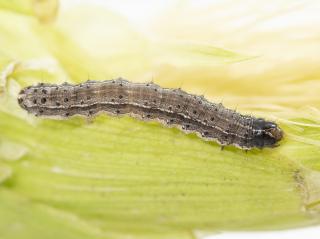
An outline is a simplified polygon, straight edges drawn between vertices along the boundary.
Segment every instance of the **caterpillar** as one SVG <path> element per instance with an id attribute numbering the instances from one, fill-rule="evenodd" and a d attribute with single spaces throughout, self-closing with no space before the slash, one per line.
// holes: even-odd
<path id="1" fill-rule="evenodd" d="M 175 89 L 163 88 L 153 83 L 134 83 L 120 78 L 114 80 L 98 81 L 89 81 L 79 84 L 73 85 L 66 83 L 59 85 L 41 83 L 35 86 L 30 86 L 21 90 L 18 96 L 18 102 L 21 107 L 30 113 L 38 116 L 67 118 L 76 115 L 82 115 L 91 117 L 101 112 L 105 112 L 114 116 L 124 115 L 126 114 L 142 120 L 156 120 L 170 127 L 175 126 L 187 133 L 194 132 L 204 140 L 211 141 L 215 141 L 222 146 L 229 145 L 233 145 L 239 148 L 247 150 L 252 148 L 275 147 L 283 136 L 283 132 L 276 123 L 248 115 L 243 115 L 233 110 L 227 109 L 220 102 L 219 104 L 211 103 L 202 96 L 192 95 L 180 89 Z"/>

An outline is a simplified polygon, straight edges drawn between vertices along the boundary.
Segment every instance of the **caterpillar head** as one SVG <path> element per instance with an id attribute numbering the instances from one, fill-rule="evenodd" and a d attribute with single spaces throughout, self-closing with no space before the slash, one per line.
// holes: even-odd
<path id="1" fill-rule="evenodd" d="M 261 118 L 257 118 L 253 123 L 253 130 L 254 130 L 253 134 L 252 143 L 254 147 L 262 148 L 263 147 L 274 147 L 278 146 L 277 143 L 279 141 L 283 138 L 283 131 L 279 128 L 277 124 L 273 122 L 267 121 Z"/>

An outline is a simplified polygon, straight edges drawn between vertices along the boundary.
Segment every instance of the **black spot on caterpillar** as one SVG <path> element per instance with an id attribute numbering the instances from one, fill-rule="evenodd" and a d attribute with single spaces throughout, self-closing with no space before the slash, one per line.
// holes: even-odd
<path id="1" fill-rule="evenodd" d="M 247 115 L 243 115 L 233 110 L 227 109 L 221 104 L 211 103 L 201 96 L 192 95 L 185 92 L 180 89 L 173 89 L 163 88 L 153 83 L 133 83 L 119 78 L 119 79 L 107 81 L 88 81 L 84 83 L 76 85 L 65 84 L 59 85 L 41 83 L 35 86 L 30 86 L 21 90 L 18 98 L 18 102 L 21 107 L 31 113 L 37 116 L 54 117 L 69 117 L 75 115 L 84 115 L 90 117 L 102 111 L 112 115 L 120 115 L 127 114 L 133 117 L 145 120 L 157 120 L 168 126 L 176 126 L 185 132 L 195 132 L 200 137 L 205 140 L 212 141 L 217 141 L 221 146 L 229 145 L 233 145 L 239 148 L 244 149 L 271 147 L 277 146 L 277 142 L 282 139 L 283 135 L 282 130 L 273 122 L 267 121 L 261 118 L 257 118 Z"/>

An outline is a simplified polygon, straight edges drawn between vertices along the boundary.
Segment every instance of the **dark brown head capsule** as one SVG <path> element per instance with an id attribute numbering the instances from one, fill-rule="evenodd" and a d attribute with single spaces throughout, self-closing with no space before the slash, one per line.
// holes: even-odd
<path id="1" fill-rule="evenodd" d="M 266 120 L 259 118 L 254 120 L 253 125 L 253 136 L 251 140 L 252 147 L 262 148 L 265 147 L 274 147 L 278 146 L 277 143 L 279 141 L 283 138 L 283 132 L 278 126 L 276 123 L 268 121 L 264 121 Z"/>

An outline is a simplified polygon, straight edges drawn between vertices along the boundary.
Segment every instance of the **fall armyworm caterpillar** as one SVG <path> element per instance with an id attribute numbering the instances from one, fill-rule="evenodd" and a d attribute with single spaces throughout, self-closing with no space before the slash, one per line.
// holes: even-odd
<path id="1" fill-rule="evenodd" d="M 274 147 L 283 136 L 282 130 L 278 127 L 276 123 L 270 122 L 263 119 L 241 114 L 226 108 L 221 104 L 212 103 L 200 96 L 189 94 L 179 89 L 173 89 L 163 88 L 153 83 L 134 83 L 118 78 L 120 79 L 105 81 L 88 81 L 84 83 L 75 85 L 66 84 L 58 85 L 41 83 L 35 86 L 31 86 L 21 90 L 18 98 L 18 102 L 22 108 L 37 116 L 56 117 L 69 117 L 73 115 L 79 115 L 92 116 L 102 111 L 114 115 L 120 115 L 127 114 L 133 117 L 145 120 L 157 120 L 168 126 L 176 126 L 185 132 L 196 132 L 202 139 L 210 141 L 216 141 L 221 145 L 233 145 L 239 148 L 244 149 L 270 147 Z"/>

